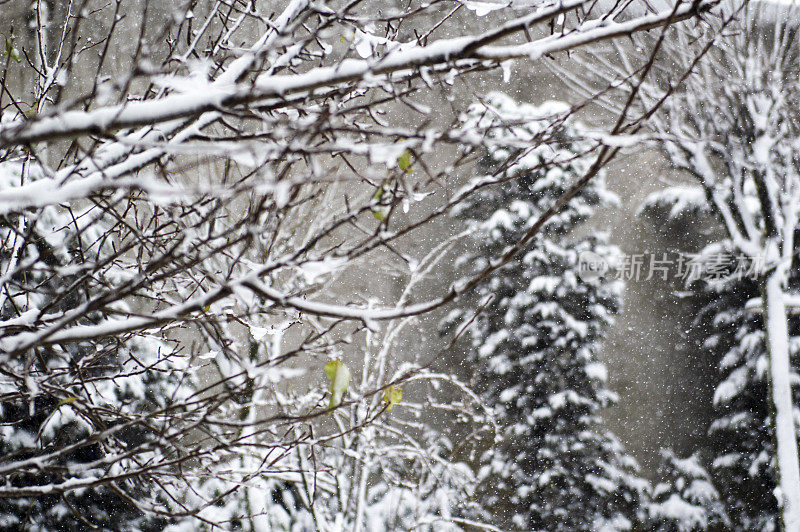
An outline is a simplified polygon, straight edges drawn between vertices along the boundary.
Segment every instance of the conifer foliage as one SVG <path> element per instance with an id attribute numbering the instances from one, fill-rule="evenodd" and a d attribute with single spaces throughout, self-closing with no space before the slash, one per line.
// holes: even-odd
<path id="1" fill-rule="evenodd" d="M 698 467 L 707 467 L 729 521 L 728 526 L 736 530 L 778 530 L 780 521 L 778 501 L 776 494 L 775 446 L 772 436 L 773 421 L 769 403 L 768 356 L 763 315 L 756 303 L 760 294 L 757 280 L 753 278 L 763 266 L 742 255 L 728 239 L 710 243 L 690 261 L 696 264 L 697 277 L 689 284 L 690 292 L 687 300 L 696 303 L 700 310 L 695 318 L 691 337 L 696 339 L 692 347 L 705 359 L 715 361 L 716 382 L 712 399 L 716 418 L 708 428 L 709 437 L 696 451 Z M 684 225 L 685 206 L 668 200 L 677 197 L 675 188 L 651 195 L 645 202 L 643 213 L 683 227 L 683 231 L 692 232 L 692 227 Z M 800 322 L 795 315 L 790 315 L 788 321 L 793 377 L 796 381 L 800 348 Z M 796 286 L 798 281 L 796 268 L 791 268 L 789 286 Z M 800 404 L 800 390 L 793 388 L 793 404 Z"/>
<path id="2" fill-rule="evenodd" d="M 598 341 L 620 306 L 620 285 L 602 277 L 580 279 L 577 274 L 580 255 L 590 253 L 610 262 L 615 252 L 600 234 L 576 238 L 571 232 L 587 220 L 597 207 L 615 199 L 596 178 L 551 219 L 528 248 L 476 291 L 480 302 L 493 298 L 469 327 L 476 385 L 497 416 L 502 429 L 499 440 L 483 457 L 481 494 L 486 508 L 501 509 L 507 526 L 527 530 L 586 530 L 607 527 L 626 530 L 635 524 L 648 483 L 636 477 L 636 465 L 604 427 L 597 411 L 615 398 L 605 385 L 606 369 L 597 359 Z M 511 245 L 589 168 L 588 142 L 576 140 L 579 126 L 560 120 L 569 108 L 557 102 L 539 107 L 517 103 L 507 96 L 495 93 L 470 108 L 464 127 L 487 131 L 490 145 L 477 165 L 485 186 L 463 203 L 455 215 L 472 229 L 471 249 L 457 260 L 462 270 L 478 269 Z"/>
<path id="3" fill-rule="evenodd" d="M 775 495 L 777 481 L 774 460 L 775 450 L 769 401 L 768 364 L 765 331 L 761 314 L 747 303 L 760 295 L 756 280 L 732 274 L 721 279 L 701 280 L 696 288 L 697 296 L 708 302 L 695 325 L 704 333 L 702 343 L 696 347 L 711 353 L 714 360 L 718 361 L 719 381 L 713 397 L 716 418 L 709 428 L 710 439 L 706 450 L 712 457 L 710 467 L 733 522 L 742 530 L 773 530 L 779 528 L 779 509 Z M 797 371 L 798 338 L 800 328 L 796 318 L 790 318 L 789 325 L 793 340 L 790 346 L 793 362 L 793 371 Z M 794 404 L 799 404 L 800 394 L 795 386 L 793 396 Z M 708 247 L 717 250 L 724 249 L 725 245 L 717 243 Z M 735 273 L 735 264 L 731 263 L 728 268 Z M 793 274 L 793 283 L 798 282 Z"/>
<path id="4" fill-rule="evenodd" d="M 154 503 L 146 483 L 123 479 L 109 485 L 96 486 L 94 482 L 109 475 L 119 475 L 135 463 L 126 454 L 135 448 L 141 465 L 161 453 L 170 453 L 168 448 L 157 449 L 160 431 L 169 430 L 160 415 L 180 393 L 175 369 L 182 366 L 166 342 L 153 336 L 139 335 L 95 344 L 53 345 L 38 349 L 28 357 L 2 357 L 3 373 L 12 375 L 26 372 L 37 376 L 20 385 L 9 379 L 0 380 L 0 455 L 4 464 L 13 461 L 27 465 L 6 480 L 0 489 L 30 490 L 26 497 L 0 497 L 0 530 L 155 530 L 163 527 L 164 519 L 141 511 Z M 90 207 L 80 211 L 48 206 L 27 215 L 7 216 L 0 219 L 0 268 L 17 273 L 1 279 L 0 314 L 5 330 L 34 332 L 38 317 L 59 312 L 85 314 L 80 322 L 89 325 L 103 316 L 92 309 L 89 295 L 95 287 L 84 273 L 91 266 L 100 270 L 98 279 L 109 283 L 127 273 L 116 264 L 103 263 L 101 253 L 111 253 L 108 237 L 116 231 L 112 212 Z M 19 160 L 0 163 L 0 191 L 20 181 L 37 181 L 43 172 L 35 162 Z M 68 495 L 51 493 L 47 485 L 83 485 Z M 94 440 L 95 435 L 105 431 L 107 436 L 101 444 Z"/>
<path id="5" fill-rule="evenodd" d="M 689 286 L 692 297 L 704 308 L 696 317 L 699 359 L 714 360 L 720 373 L 712 400 L 718 416 L 709 428 L 711 439 L 701 451 L 711 459 L 708 465 L 735 530 L 797 530 L 800 526 L 800 472 L 797 449 L 799 324 L 796 307 L 800 295 L 797 232 L 800 221 L 800 165 L 795 139 L 800 135 L 796 102 L 799 96 L 797 6 L 789 6 L 777 17 L 771 5 L 742 3 L 726 31 L 681 89 L 652 120 L 653 131 L 667 139 L 660 146 L 671 164 L 693 179 L 697 185 L 675 187 L 648 197 L 642 212 L 677 225 L 683 234 L 700 232 L 698 213 L 712 215 L 718 231 L 704 235 L 711 241 L 693 261 L 703 267 L 700 276 Z M 671 70 L 696 43 L 694 37 L 679 31 L 668 45 Z M 642 93 L 650 103 L 663 94 L 663 88 L 653 81 L 643 85 Z"/>
<path id="6" fill-rule="evenodd" d="M 702 465 L 699 455 L 695 454 L 685 459 L 680 458 L 670 451 L 663 451 L 659 474 L 661 481 L 654 487 L 653 500 L 649 506 L 650 523 L 648 529 L 660 532 L 685 532 L 729 529 L 730 523 L 718 492 L 712 483 L 710 475 Z"/>

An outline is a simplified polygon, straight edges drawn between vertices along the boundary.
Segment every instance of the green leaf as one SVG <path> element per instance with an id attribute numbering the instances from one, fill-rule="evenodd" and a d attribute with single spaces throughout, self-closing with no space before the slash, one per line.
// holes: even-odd
<path id="1" fill-rule="evenodd" d="M 56 406 L 56 410 L 62 406 L 73 403 L 77 401 L 77 397 L 71 396 L 68 397 L 63 399 L 58 402 Z"/>
<path id="2" fill-rule="evenodd" d="M 384 389 L 382 397 L 383 402 L 387 404 L 386 409 L 387 413 L 392 411 L 394 405 L 400 403 L 402 400 L 402 386 L 390 385 Z"/>
<path id="3" fill-rule="evenodd" d="M 21 58 L 19 52 L 13 45 L 10 41 L 6 39 L 5 44 L 5 51 L 4 55 L 9 57 L 18 63 L 21 62 Z"/>
<path id="4" fill-rule="evenodd" d="M 373 215 L 377 220 L 382 221 L 387 217 L 390 209 L 389 206 L 381 205 L 377 205 L 370 208 Z"/>
<path id="5" fill-rule="evenodd" d="M 325 374 L 331 382 L 330 389 L 331 396 L 329 408 L 334 408 L 341 404 L 344 394 L 349 386 L 350 378 L 350 370 L 344 363 L 339 360 L 334 360 L 327 363 L 324 368 Z"/>
<path id="6" fill-rule="evenodd" d="M 411 167 L 412 163 L 412 154 L 409 149 L 405 149 L 403 153 L 398 157 L 397 162 L 400 169 L 410 174 L 413 170 Z"/>
<path id="7" fill-rule="evenodd" d="M 384 194 L 384 184 L 377 189 L 372 198 L 370 209 L 373 215 L 377 220 L 382 221 L 388 216 L 390 210 L 390 206 L 388 205 L 381 204 L 381 200 Z"/>
<path id="8" fill-rule="evenodd" d="M 25 112 L 25 116 L 29 118 L 33 117 L 38 111 L 38 106 L 39 102 L 38 101 L 34 101 L 33 105 L 31 106 L 29 110 Z"/>

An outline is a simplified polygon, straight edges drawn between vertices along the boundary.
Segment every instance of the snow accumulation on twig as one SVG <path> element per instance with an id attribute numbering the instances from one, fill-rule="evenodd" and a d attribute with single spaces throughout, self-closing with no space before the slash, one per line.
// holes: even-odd
<path id="1" fill-rule="evenodd" d="M 379 60 L 361 60 L 349 59 L 336 66 L 317 68 L 302 74 L 261 76 L 252 84 L 237 84 L 233 82 L 207 88 L 192 94 L 180 94 L 153 101 L 131 102 L 123 105 L 89 111 L 70 111 L 28 122 L 7 122 L 0 125 L 0 148 L 97 132 L 107 132 L 130 127 L 155 124 L 235 105 L 277 98 L 276 104 L 280 105 L 280 98 L 348 81 L 451 61 L 507 60 L 517 58 L 539 59 L 545 55 L 636 32 L 649 30 L 665 23 L 680 21 L 714 5 L 715 1 L 682 4 L 675 9 L 622 22 L 614 22 L 604 19 L 587 21 L 566 36 L 556 35 L 521 45 L 488 46 L 489 43 L 532 24 L 555 17 L 587 2 L 587 0 L 570 0 L 508 23 L 500 29 L 474 37 L 462 37 L 437 41 L 425 46 L 416 45 L 391 52 Z"/>

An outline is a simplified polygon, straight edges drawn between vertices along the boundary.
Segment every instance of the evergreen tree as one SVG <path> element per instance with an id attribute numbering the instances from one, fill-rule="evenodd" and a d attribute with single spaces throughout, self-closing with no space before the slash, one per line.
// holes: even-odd
<path id="1" fill-rule="evenodd" d="M 88 480 L 122 472 L 133 463 L 125 458 L 106 458 L 158 440 L 159 418 L 143 420 L 138 415 L 164 407 L 180 396 L 173 366 L 179 362 L 164 341 L 145 336 L 113 339 L 101 344 L 42 347 L 31 358 L 0 356 L 0 456 L 0 465 L 56 452 L 57 459 L 14 475 L 4 476 L 0 487 L 30 487 L 34 492 L 28 497 L 0 498 L 0 531 L 123 530 L 156 530 L 164 527 L 165 520 L 142 511 L 156 502 L 149 488 L 140 482 L 121 480 L 114 487 L 100 486 L 76 490 L 66 495 L 48 493 L 49 485 Z M 84 309 L 92 291 L 78 263 L 92 268 L 100 264 L 101 249 L 107 251 L 112 242 L 101 237 L 114 225 L 110 211 L 103 216 L 91 207 L 80 213 L 56 207 L 47 207 L 29 214 L 0 218 L 0 268 L 11 275 L 3 279 L 0 294 L 0 317 L 6 330 L 35 332 L 37 318 L 44 314 Z M 33 181 L 42 177 L 41 166 L 20 161 L 0 163 L 0 191 L 22 181 Z M 28 364 L 37 379 L 21 380 L 16 378 Z M 107 266 L 104 277 L 107 281 L 126 272 Z M 100 316 L 88 309 L 80 322 L 89 324 Z M 109 436 L 95 437 L 103 430 L 113 430 Z M 152 446 L 150 453 L 169 452 Z M 148 452 L 139 454 L 139 460 L 146 460 Z M 113 431 L 124 423 L 126 428 Z"/>
<path id="2" fill-rule="evenodd" d="M 768 387 L 768 358 L 762 311 L 756 300 L 760 295 L 757 277 L 764 266 L 738 251 L 728 239 L 709 243 L 700 253 L 690 259 L 694 273 L 689 278 L 690 297 L 700 310 L 696 316 L 691 337 L 695 339 L 692 348 L 702 353 L 702 359 L 716 361 L 718 374 L 713 400 L 716 417 L 709 428 L 709 438 L 697 452 L 708 459 L 708 467 L 735 530 L 777 530 L 779 526 L 779 509 L 776 494 L 777 482 L 774 459 L 775 455 Z M 711 212 L 700 189 L 680 187 L 653 194 L 645 202 L 642 212 L 671 228 L 681 228 L 683 232 L 694 230 L 686 222 L 693 219 L 696 224 L 702 225 L 702 216 Z M 789 315 L 790 348 L 795 383 L 800 372 L 800 322 L 796 315 Z M 790 270 L 789 286 L 798 286 L 800 279 L 795 267 Z M 800 390 L 795 386 L 793 390 L 794 405 L 800 404 Z M 694 197 L 695 201 L 687 202 L 687 197 Z"/>
<path id="3" fill-rule="evenodd" d="M 790 5 L 778 16 L 772 4 L 743 2 L 711 48 L 681 30 L 665 40 L 665 62 L 637 90 L 646 107 L 664 96 L 666 88 L 659 74 L 685 68 L 690 62 L 695 70 L 648 121 L 670 163 L 696 184 L 653 196 L 645 207 L 654 212 L 661 227 L 667 219 L 684 218 L 683 233 L 697 231 L 697 223 L 714 222 L 705 238 L 712 241 L 695 261 L 704 271 L 688 288 L 704 309 L 697 315 L 697 360 L 713 359 L 721 371 L 713 401 L 719 417 L 710 425 L 709 467 L 736 530 L 800 530 L 800 459 L 797 448 L 798 392 L 798 317 L 792 307 L 800 294 L 797 229 L 800 224 L 800 161 L 795 140 L 800 136 L 797 103 L 800 98 L 797 6 Z M 703 47 L 708 53 L 694 64 L 690 51 Z M 710 221 L 696 216 L 703 212 L 714 216 Z"/>
<path id="4" fill-rule="evenodd" d="M 759 296 L 757 280 L 731 276 L 720 280 L 699 280 L 695 289 L 698 296 L 709 302 L 697 319 L 697 327 L 707 336 L 697 348 L 710 351 L 719 364 L 720 380 L 715 390 L 713 401 L 718 417 L 709 428 L 710 440 L 708 445 L 714 457 L 711 468 L 733 521 L 739 530 L 777 530 L 779 510 L 774 492 L 777 486 L 773 461 L 775 455 L 770 418 L 765 337 L 761 314 L 746 306 L 748 301 Z M 797 339 L 798 320 L 790 319 L 790 333 Z M 795 369 L 798 344 L 795 339 L 792 346 Z M 795 387 L 794 402 L 799 405 L 800 395 Z M 709 246 L 718 249 L 723 246 Z"/>
<path id="5" fill-rule="evenodd" d="M 712 483 L 709 473 L 701 464 L 699 456 L 696 454 L 684 459 L 679 458 L 670 451 L 663 451 L 661 464 L 658 472 L 661 480 L 653 489 L 653 499 L 649 506 L 649 523 L 648 530 L 655 532 L 693 532 L 728 529 L 730 525 L 718 492 Z"/>
<path id="6" fill-rule="evenodd" d="M 620 285 L 597 276 L 580 279 L 576 273 L 582 253 L 610 261 L 615 251 L 600 234 L 577 238 L 571 233 L 591 216 L 595 207 L 613 201 L 599 175 L 546 224 L 524 252 L 506 265 L 477 290 L 477 302 L 493 298 L 469 327 L 476 373 L 474 382 L 487 403 L 494 408 L 501 430 L 500 441 L 482 457 L 480 496 L 485 508 L 501 511 L 505 526 L 528 530 L 553 530 L 630 529 L 636 522 L 649 485 L 636 475 L 637 465 L 603 426 L 598 411 L 615 398 L 605 385 L 606 369 L 597 359 L 598 341 L 620 307 Z M 471 249 L 456 262 L 467 273 L 480 269 L 514 243 L 591 165 L 587 142 L 573 140 L 579 137 L 576 125 L 558 122 L 567 108 L 562 104 L 536 106 L 516 103 L 506 95 L 490 94 L 484 103 L 471 106 L 464 128 L 484 131 L 492 143 L 477 165 L 486 186 L 464 202 L 455 215 L 472 229 Z M 448 321 L 471 315 L 466 309 L 449 316 Z"/>

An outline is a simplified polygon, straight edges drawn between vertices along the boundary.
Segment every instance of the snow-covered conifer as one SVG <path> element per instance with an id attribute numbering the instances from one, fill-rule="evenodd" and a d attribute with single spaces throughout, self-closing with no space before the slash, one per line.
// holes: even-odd
<path id="1" fill-rule="evenodd" d="M 697 532 L 709 530 L 719 530 L 730 525 L 724 507 L 707 471 L 701 464 L 698 454 L 682 459 L 666 449 L 662 454 L 662 459 L 658 473 L 661 481 L 653 489 L 652 500 L 648 507 L 649 521 L 647 529 L 656 532 Z"/>
<path id="2" fill-rule="evenodd" d="M 780 524 L 778 501 L 775 496 L 777 481 L 775 465 L 775 449 L 769 398 L 768 357 L 763 319 L 759 308 L 749 303 L 760 295 L 756 280 L 733 276 L 716 281 L 701 281 L 696 289 L 707 304 L 696 320 L 696 326 L 701 332 L 702 345 L 697 346 L 718 362 L 719 379 L 713 398 L 716 417 L 709 428 L 710 439 L 706 447 L 712 458 L 710 468 L 733 523 L 741 530 L 777 530 Z M 793 316 L 789 320 L 791 340 L 792 370 L 795 380 L 800 368 L 797 357 L 800 352 L 800 321 Z M 795 387 L 793 392 L 794 405 L 800 404 L 800 391 Z M 735 272 L 736 264 L 729 264 L 730 269 Z M 794 283 L 798 283 L 796 272 L 792 277 Z"/>
<path id="3" fill-rule="evenodd" d="M 660 113 L 654 114 L 651 127 L 665 139 L 660 146 L 670 162 L 697 183 L 688 195 L 686 186 L 656 194 L 647 200 L 644 210 L 672 220 L 683 219 L 682 232 L 696 231 L 704 215 L 711 214 L 718 234 L 696 260 L 706 271 L 689 288 L 704 308 L 697 317 L 698 349 L 715 360 L 722 372 L 713 399 L 719 416 L 710 427 L 709 467 L 735 529 L 800 529 L 800 469 L 797 449 L 799 320 L 793 307 L 800 289 L 797 231 L 800 222 L 800 164 L 795 140 L 800 132 L 796 105 L 800 90 L 798 79 L 798 7 L 743 3 L 739 16 L 726 19 L 728 29 Z M 670 60 L 662 69 L 673 72 L 677 64 L 685 66 L 686 51 L 701 44 L 681 31 L 671 37 L 666 51 Z M 648 103 L 664 95 L 664 87 L 656 80 L 643 84 L 642 94 Z"/>
<path id="4" fill-rule="evenodd" d="M 690 259 L 697 265 L 687 301 L 699 308 L 690 337 L 696 340 L 690 347 L 699 353 L 698 359 L 715 361 L 716 367 L 708 369 L 717 375 L 712 399 L 716 418 L 708 428 L 709 436 L 697 450 L 697 455 L 708 459 L 706 464 L 725 510 L 735 530 L 776 530 L 780 523 L 778 501 L 775 496 L 776 485 L 775 454 L 769 398 L 768 361 L 763 314 L 758 304 L 759 288 L 755 277 L 763 264 L 755 264 L 726 240 L 709 243 L 700 253 Z M 668 206 L 667 198 L 676 196 L 672 190 L 650 196 L 642 212 L 665 216 L 661 220 L 683 225 L 681 210 Z M 793 376 L 800 373 L 800 365 L 797 360 L 800 353 L 800 320 L 791 314 L 788 319 Z M 800 404 L 800 389 L 793 389 L 794 404 Z M 793 271 L 790 278 L 792 284 L 798 283 L 797 272 Z M 711 276 L 707 268 L 714 264 L 715 275 Z M 665 214 L 664 207 L 672 212 L 671 216 Z M 682 225 L 686 231 L 692 231 L 688 226 Z"/>
<path id="5" fill-rule="evenodd" d="M 23 497 L 0 497 L 0 530 L 58 531 L 72 529 L 127 530 L 154 530 L 163 527 L 164 518 L 143 512 L 141 508 L 153 505 L 155 496 L 144 475 L 131 480 L 125 479 L 126 469 L 138 465 L 125 454 L 134 448 L 140 464 L 171 449 L 158 447 L 159 432 L 170 429 L 157 412 L 168 408 L 174 399 L 181 397 L 176 369 L 184 371 L 183 360 L 175 355 L 167 341 L 144 334 L 95 343 L 45 346 L 26 357 L 0 357 L 4 375 L 27 374 L 36 375 L 22 385 L 10 378 L 0 380 L 0 463 L 29 459 L 31 465 L 6 478 L 3 487 L 30 488 L 33 492 Z M 38 319 L 46 314 L 83 312 L 79 323 L 90 324 L 104 317 L 92 309 L 93 282 L 113 282 L 114 278 L 128 274 L 115 264 L 104 267 L 101 275 L 91 280 L 82 274 L 87 266 L 102 263 L 104 254 L 111 253 L 115 222 L 112 212 L 89 206 L 81 211 L 50 205 L 32 212 L 0 218 L 0 269 L 14 274 L 0 279 L 0 314 L 5 330 L 35 332 Z M 23 181 L 34 182 L 42 176 L 41 167 L 33 161 L 21 159 L 0 163 L 0 191 Z M 83 482 L 86 486 L 69 494 L 50 493 L 48 486 Z M 94 485 L 93 481 L 112 474 L 121 476 L 113 485 Z M 107 437 L 94 439 L 98 432 L 111 431 Z M 51 455 L 46 461 L 37 461 L 42 455 Z"/>
<path id="6" fill-rule="evenodd" d="M 606 369 L 597 359 L 598 343 L 620 305 L 620 285 L 601 276 L 577 276 L 580 256 L 612 261 L 615 251 L 600 233 L 579 237 L 572 232 L 589 218 L 596 207 L 615 200 L 597 177 L 554 216 L 521 255 L 507 264 L 477 290 L 478 301 L 493 298 L 469 328 L 477 389 L 495 412 L 502 428 L 499 442 L 485 453 L 480 473 L 482 502 L 486 508 L 501 512 L 506 525 L 525 530 L 584 530 L 606 528 L 627 529 L 636 521 L 648 484 L 636 475 L 637 466 L 603 425 L 598 411 L 615 398 L 606 386 Z M 455 215 L 473 230 L 469 251 L 457 260 L 463 270 L 479 269 L 517 240 L 590 167 L 589 142 L 576 140 L 579 127 L 566 121 L 551 129 L 569 108 L 560 102 L 537 106 L 517 103 L 506 95 L 495 93 L 470 108 L 464 127 L 485 131 L 491 142 L 477 167 L 486 186 L 465 201 Z"/>

